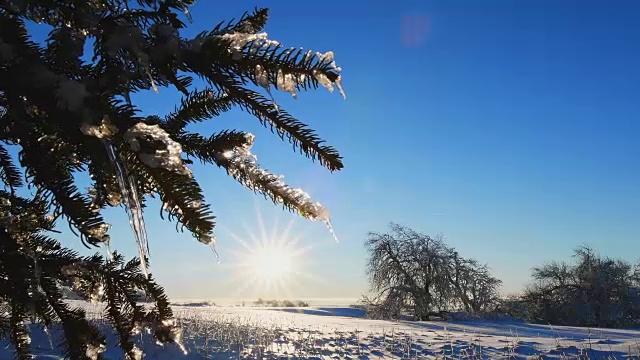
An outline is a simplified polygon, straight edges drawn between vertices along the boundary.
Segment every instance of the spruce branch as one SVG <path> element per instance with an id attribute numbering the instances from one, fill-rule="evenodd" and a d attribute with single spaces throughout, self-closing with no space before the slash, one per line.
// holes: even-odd
<path id="1" fill-rule="evenodd" d="M 26 310 L 24 307 L 22 302 L 16 299 L 12 299 L 11 304 L 10 326 L 11 340 L 15 349 L 15 354 L 17 359 L 22 360 L 30 359 L 31 350 L 30 349 L 31 338 L 25 325 L 26 318 Z"/>
<path id="2" fill-rule="evenodd" d="M 245 132 L 230 130 L 225 130 L 206 138 L 199 134 L 183 132 L 177 135 L 176 139 L 182 144 L 183 150 L 187 155 L 198 159 L 204 163 L 214 164 L 221 166 L 218 162 L 217 157 L 223 153 L 245 145 L 247 140 Z"/>
<path id="3" fill-rule="evenodd" d="M 151 329 L 156 341 L 182 343 L 165 292 L 146 272 L 146 252 L 142 249 L 140 258 L 125 262 L 122 255 L 81 257 L 50 237 L 57 220 L 63 217 L 85 246 L 108 242 L 107 225 L 100 215 L 102 208 L 125 204 L 139 244 L 147 244 L 142 213 L 146 196 L 158 194 L 171 220 L 206 244 L 213 244 L 214 216 L 188 166 L 192 158 L 224 168 L 228 173 L 245 186 L 310 219 L 325 221 L 330 226 L 328 212 L 301 190 L 291 188 L 274 175 L 259 167 L 247 134 L 230 129 L 208 136 L 186 131 L 188 125 L 219 116 L 234 106 L 244 109 L 302 153 L 333 171 L 342 169 L 342 159 L 334 148 L 325 145 L 315 132 L 250 87 L 261 86 L 271 95 L 270 87 L 291 93 L 323 86 L 330 90 L 340 86 L 340 69 L 335 65 L 331 51 L 323 54 L 286 49 L 263 33 L 269 11 L 261 8 L 188 39 L 179 36 L 194 0 L 160 0 L 58 1 L 0 1 L 0 179 L 8 190 L 0 190 L 0 305 L 11 309 L 10 317 L 0 312 L 0 337 L 11 339 L 17 358 L 26 358 L 30 353 L 26 321 L 30 319 L 48 327 L 61 326 L 65 338 L 58 344 L 68 358 L 101 358 L 105 337 L 82 310 L 72 308 L 63 300 L 62 287 L 70 287 L 86 300 L 105 302 L 107 317 L 127 358 L 138 358 L 142 351 L 136 347 L 135 334 L 143 328 Z M 164 117 L 142 116 L 131 95 L 135 92 L 172 86 L 185 95 L 174 111 Z M 32 21 L 48 24 L 53 28 L 44 44 L 33 42 L 26 24 Z M 91 176 L 93 188 L 81 193 L 76 177 L 86 172 Z M 138 303 L 140 290 L 155 304 L 147 309 Z M 199 91 L 191 87 L 195 76 L 205 80 L 207 88 Z M 93 42 L 93 60 L 83 59 L 85 44 Z M 16 195 L 34 187 L 36 195 L 28 200 Z M 11 156 L 12 146 L 20 147 L 16 164 Z"/>
<path id="4" fill-rule="evenodd" d="M 237 20 L 235 19 L 218 23 L 212 30 L 199 33 L 194 39 L 202 39 L 208 37 L 219 36 L 230 33 L 238 32 L 254 34 L 264 29 L 267 23 L 269 15 L 269 10 L 266 8 L 257 8 L 256 6 L 252 13 L 246 12 Z"/>
<path id="5" fill-rule="evenodd" d="M 56 211 L 60 211 L 81 234 L 81 239 L 85 245 L 89 244 L 94 246 L 101 242 L 102 229 L 105 223 L 100 215 L 92 211 L 90 201 L 84 195 L 79 192 L 72 175 L 60 162 L 60 158 L 53 158 L 38 151 L 35 147 L 24 146 L 20 153 L 20 160 L 26 170 L 27 175 L 31 183 L 46 190 L 46 194 L 52 194 Z"/>
<path id="6" fill-rule="evenodd" d="M 103 351 L 106 345 L 106 338 L 98 329 L 95 325 L 90 323 L 86 318 L 86 314 L 84 310 L 77 308 L 72 310 L 62 299 L 62 295 L 56 282 L 55 278 L 51 278 L 44 276 L 41 280 L 42 287 L 49 305 L 61 323 L 64 334 L 62 346 L 64 350 L 64 356 L 73 359 L 79 359 L 94 353 Z"/>
<path id="7" fill-rule="evenodd" d="M 167 212 L 169 220 L 176 220 L 179 225 L 183 228 L 187 228 L 196 238 L 199 241 L 206 244 L 211 244 L 213 240 L 211 236 L 215 223 L 215 216 L 213 216 L 209 205 L 204 203 L 204 197 L 201 189 L 198 184 L 192 177 L 163 170 L 150 168 L 146 170 L 157 186 L 157 191 L 163 204 L 163 210 Z"/>
<path id="8" fill-rule="evenodd" d="M 320 164 L 332 171 L 341 170 L 343 167 L 342 159 L 338 152 L 332 147 L 323 145 L 324 141 L 311 129 L 305 124 L 296 119 L 283 110 L 278 108 L 276 104 L 256 92 L 237 86 L 228 84 L 227 90 L 229 94 L 238 106 L 251 113 L 266 127 L 268 127 L 279 135 L 281 139 L 287 138 L 292 144 L 295 149 L 299 149 L 301 153 L 314 160 L 318 160 Z"/>
<path id="9" fill-rule="evenodd" d="M 165 118 L 164 125 L 168 130 L 174 132 L 182 130 L 189 124 L 202 121 L 219 115 L 230 110 L 233 103 L 225 93 L 217 93 L 210 89 L 192 92 L 181 100 L 181 106 Z"/>
<path id="10" fill-rule="evenodd" d="M 11 238 L 6 228 L 3 223 L 0 227 L 0 260 L 0 273 L 4 275 L 5 284 L 0 291 L 2 300 L 7 304 L 10 311 L 8 318 L 8 331 L 11 342 L 15 350 L 15 355 L 17 359 L 30 359 L 30 343 L 31 339 L 25 325 L 29 314 L 29 308 L 32 300 L 28 295 L 29 285 L 27 281 L 29 278 L 28 268 L 19 252 L 19 248 L 16 243 Z"/>
<path id="11" fill-rule="evenodd" d="M 257 161 L 257 157 L 250 152 L 254 139 L 254 135 L 249 133 L 244 133 L 245 140 L 243 144 L 232 149 L 215 155 L 216 163 L 226 169 L 228 173 L 246 187 L 254 191 L 259 192 L 268 197 L 275 203 L 282 204 L 285 208 L 298 213 L 304 217 L 311 220 L 319 220 L 329 223 L 330 219 L 329 213 L 327 209 L 319 203 L 311 201 L 310 196 L 301 189 L 291 187 L 283 182 L 283 176 L 277 176 L 259 167 Z"/>
<path id="12" fill-rule="evenodd" d="M 4 146 L 0 145 L 0 180 L 7 186 L 11 189 L 11 192 L 13 192 L 18 188 L 23 187 L 22 175 L 20 171 L 14 163 L 9 153 Z"/>

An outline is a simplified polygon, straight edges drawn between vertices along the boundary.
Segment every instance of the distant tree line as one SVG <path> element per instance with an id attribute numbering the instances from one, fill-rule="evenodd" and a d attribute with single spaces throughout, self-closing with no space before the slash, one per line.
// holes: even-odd
<path id="1" fill-rule="evenodd" d="M 279 300 L 265 300 L 260 298 L 252 304 L 257 307 L 285 307 L 289 308 L 300 307 L 309 307 L 309 304 L 303 301 Z"/>
<path id="2" fill-rule="evenodd" d="M 532 281 L 520 295 L 503 298 L 499 293 L 501 281 L 492 275 L 488 266 L 473 259 L 463 257 L 452 247 L 445 244 L 442 236 L 432 237 L 391 222 L 389 233 L 369 233 L 365 244 L 368 255 L 367 274 L 370 286 L 369 295 L 364 297 L 361 306 L 366 308 L 369 316 L 379 318 L 398 318 L 402 316 L 409 316 L 417 320 L 426 320 L 434 318 L 448 318 L 454 313 L 462 312 L 482 316 L 510 316 L 530 322 L 564 325 L 603 327 L 620 327 L 640 325 L 640 265 L 599 255 L 592 248 L 584 247 L 576 248 L 572 262 L 550 262 L 532 270 Z"/>

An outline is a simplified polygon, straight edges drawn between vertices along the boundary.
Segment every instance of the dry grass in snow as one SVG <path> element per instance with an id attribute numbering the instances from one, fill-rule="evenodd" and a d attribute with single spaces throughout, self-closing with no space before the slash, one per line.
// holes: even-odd
<path id="1" fill-rule="evenodd" d="M 592 329 L 569 327 L 556 327 L 510 322 L 486 321 L 446 322 L 395 322 L 363 319 L 363 310 L 341 307 L 281 308 L 256 308 L 174 305 L 175 314 L 184 330 L 184 342 L 190 353 L 184 356 L 176 346 L 160 347 L 143 335 L 138 341 L 146 354 L 145 359 L 165 360 L 170 359 L 343 359 L 621 359 L 640 358 L 640 331 L 631 330 Z M 52 345 L 56 343 L 56 329 L 52 329 L 52 339 L 39 329 L 33 329 L 33 345 L 38 359 L 61 359 Z M 122 355 L 115 346 L 116 339 L 110 335 L 106 359 L 121 359 Z M 98 322 L 102 322 L 99 308 L 83 303 Z M 0 349 L 0 359 L 9 359 L 11 355 L 6 341 Z"/>

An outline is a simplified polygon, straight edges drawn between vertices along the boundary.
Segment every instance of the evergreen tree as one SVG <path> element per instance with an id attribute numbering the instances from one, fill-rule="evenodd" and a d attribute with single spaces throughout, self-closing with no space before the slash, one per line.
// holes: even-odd
<path id="1" fill-rule="evenodd" d="M 280 177 L 263 170 L 250 150 L 255 136 L 235 129 L 209 134 L 189 132 L 187 125 L 208 120 L 237 106 L 252 114 L 263 124 L 302 153 L 334 172 L 343 168 L 341 157 L 308 127 L 277 106 L 270 93 L 272 87 L 296 96 L 296 92 L 323 86 L 332 92 L 335 86 L 343 96 L 339 70 L 330 51 L 324 54 L 284 47 L 261 32 L 268 18 L 267 9 L 260 9 L 188 39 L 179 34 L 190 20 L 189 7 L 195 0 L 85 0 L 0 0 L 0 177 L 6 190 L 0 191 L 0 305 L 9 310 L 0 315 L 0 338 L 9 337 L 18 359 L 27 359 L 30 353 L 27 323 L 34 321 L 49 327 L 60 326 L 65 334 L 59 343 L 67 357 L 73 359 L 100 359 L 106 339 L 81 309 L 72 308 L 63 299 L 62 290 L 71 287 L 85 299 L 103 301 L 106 305 L 105 315 L 118 335 L 119 345 L 129 359 L 142 357 L 132 335 L 144 328 L 151 330 L 159 343 L 180 342 L 180 330 L 176 328 L 165 293 L 147 271 L 148 246 L 142 211 L 147 197 L 157 195 L 168 218 L 206 245 L 214 245 L 214 216 L 188 166 L 194 159 L 223 168 L 241 184 L 308 218 L 331 224 L 327 210 L 301 190 L 288 187 Z M 109 226 L 101 215 L 103 208 L 121 206 L 128 212 L 141 257 L 126 262 L 121 255 L 81 257 L 50 237 L 60 222 L 66 222 L 86 247 L 109 246 Z M 163 117 L 141 115 L 141 110 L 131 100 L 130 93 L 175 86 L 184 96 L 173 112 Z M 45 44 L 34 42 L 29 31 L 33 23 L 45 23 L 52 28 Z M 93 186 L 84 193 L 74 180 L 79 173 L 89 173 Z M 153 302 L 153 307 L 143 307 L 138 303 L 140 290 Z M 194 77 L 204 80 L 205 88 L 195 89 L 192 84 Z M 93 57 L 84 56 L 85 44 L 93 48 Z"/>

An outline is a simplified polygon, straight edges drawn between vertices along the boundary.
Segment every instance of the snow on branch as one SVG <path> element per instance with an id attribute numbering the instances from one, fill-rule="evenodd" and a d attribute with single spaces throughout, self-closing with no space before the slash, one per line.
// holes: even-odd
<path id="1" fill-rule="evenodd" d="M 234 59 L 237 60 L 242 58 L 244 47 L 251 42 L 250 52 L 256 52 L 263 48 L 267 48 L 273 46 L 278 46 L 281 44 L 277 41 L 268 39 L 268 34 L 265 32 L 253 34 L 236 32 L 232 33 L 228 33 L 221 36 L 222 39 L 230 42 L 230 51 Z"/>
<path id="2" fill-rule="evenodd" d="M 96 125 L 86 122 L 81 125 L 80 129 L 83 134 L 88 136 L 92 136 L 101 139 L 110 138 L 118 132 L 118 128 L 110 122 L 110 120 L 105 116 L 101 121 L 100 125 Z"/>
<path id="3" fill-rule="evenodd" d="M 312 201 L 308 193 L 298 188 L 292 188 L 283 182 L 283 176 L 277 176 L 259 167 L 256 156 L 250 150 L 256 137 L 250 133 L 245 133 L 246 143 L 231 150 L 220 153 L 216 156 L 218 162 L 226 166 L 229 173 L 246 187 L 255 191 L 259 191 L 270 196 L 275 201 L 295 209 L 304 217 L 310 220 L 327 222 L 331 221 L 329 212 L 322 204 Z"/>
<path id="4" fill-rule="evenodd" d="M 185 175 L 191 175 L 191 172 L 181 159 L 182 148 L 181 144 L 173 140 L 166 131 L 162 129 L 159 125 L 150 125 L 140 122 L 128 129 L 123 137 L 129 144 L 132 150 L 137 153 L 140 161 L 153 168 L 161 168 L 179 173 Z"/>
<path id="5" fill-rule="evenodd" d="M 257 56 L 269 56 L 269 52 L 274 52 L 281 47 L 280 42 L 269 39 L 267 32 L 257 33 L 251 33 L 233 32 L 220 36 L 221 39 L 229 42 L 229 50 L 234 60 L 239 60 L 243 58 L 245 48 L 248 55 Z M 330 92 L 334 92 L 334 85 L 338 90 L 342 97 L 346 100 L 346 94 L 342 86 L 340 73 L 343 70 L 335 63 L 334 54 L 331 50 L 324 53 L 316 52 L 315 57 L 317 60 L 316 68 L 312 69 L 313 78 Z M 279 90 L 290 93 L 295 99 L 297 95 L 296 90 L 298 86 L 305 83 L 306 77 L 305 73 L 289 73 L 280 68 L 275 75 L 275 80 L 274 82 Z M 263 65 L 259 64 L 255 65 L 254 75 L 256 80 L 256 84 L 270 91 L 270 83 L 268 73 Z M 314 59 L 313 51 L 307 51 L 302 58 L 302 64 L 311 65 Z M 328 71 L 338 74 L 336 78 L 332 80 L 325 74 Z M 288 56 L 295 51 L 294 47 L 283 51 Z"/>

